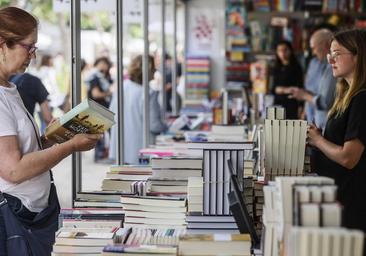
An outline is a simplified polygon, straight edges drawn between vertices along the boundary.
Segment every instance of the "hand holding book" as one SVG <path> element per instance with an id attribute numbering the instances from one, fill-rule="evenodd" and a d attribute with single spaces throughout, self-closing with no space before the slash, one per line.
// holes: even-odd
<path id="1" fill-rule="evenodd" d="M 309 125 L 307 132 L 307 143 L 308 145 L 317 147 L 316 143 L 319 142 L 319 141 L 322 136 L 321 131 L 314 123 Z"/>
<path id="2" fill-rule="evenodd" d="M 62 143 L 71 139 L 77 134 L 102 134 L 111 127 L 114 123 L 114 113 L 109 110 L 96 102 L 89 99 L 84 99 L 81 103 L 65 114 L 65 115 L 54 121 L 47 127 L 45 133 L 45 137 L 50 140 L 57 143 Z M 80 136 L 92 140 L 97 139 L 92 136 L 90 137 L 86 136 Z M 100 136 L 96 136 L 98 141 L 99 138 L 100 140 Z"/>
<path id="3" fill-rule="evenodd" d="M 101 134 L 76 134 L 73 138 L 68 141 L 71 143 L 72 143 L 72 147 L 74 152 L 81 151 L 87 151 L 94 148 L 98 140 L 102 138 L 103 135 Z"/>

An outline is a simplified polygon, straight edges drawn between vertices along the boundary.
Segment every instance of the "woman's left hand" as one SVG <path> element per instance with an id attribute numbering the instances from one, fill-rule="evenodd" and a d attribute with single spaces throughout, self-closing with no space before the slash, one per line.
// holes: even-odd
<path id="1" fill-rule="evenodd" d="M 319 128 L 314 124 L 310 124 L 307 131 L 307 144 L 311 146 L 317 147 L 317 144 L 320 140 L 322 138 L 321 129 Z"/>

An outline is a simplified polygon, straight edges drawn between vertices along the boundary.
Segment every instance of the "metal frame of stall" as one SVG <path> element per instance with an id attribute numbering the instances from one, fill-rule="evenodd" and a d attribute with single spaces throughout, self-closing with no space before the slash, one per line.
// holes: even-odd
<path id="1" fill-rule="evenodd" d="M 116 0 L 117 52 L 117 81 L 118 109 L 116 119 L 119 128 L 118 133 L 117 164 L 124 164 L 123 153 L 123 136 L 124 132 L 123 115 L 123 27 L 123 0 Z M 79 0 L 71 0 L 70 25 L 71 23 L 71 69 L 72 91 L 72 108 L 81 102 L 81 90 L 80 86 L 75 86 L 81 84 L 80 51 L 80 33 L 81 29 L 80 25 L 81 9 Z M 142 22 L 143 26 L 144 44 L 143 61 L 143 77 L 144 99 L 143 124 L 143 146 L 146 147 L 149 145 L 149 95 L 148 66 L 149 46 L 148 33 L 149 15 L 148 17 L 149 0 L 143 0 L 143 6 L 142 8 L 143 18 Z M 177 59 L 176 47 L 177 45 L 177 15 L 176 17 L 177 0 L 172 0 L 173 4 L 173 24 L 174 28 L 173 35 L 173 48 L 172 83 L 173 115 L 177 115 L 176 67 Z M 74 207 L 74 202 L 78 193 L 82 191 L 82 160 L 80 151 L 72 154 L 72 207 Z M 165 39 L 165 26 L 166 0 L 161 0 L 162 26 L 161 34 L 162 44 L 162 49 L 161 68 L 163 76 L 162 86 L 163 98 L 163 104 L 162 108 L 165 110 L 166 98 L 165 91 L 165 54 L 166 50 Z M 185 15 L 185 25 L 187 19 Z M 165 117 L 165 111 L 163 111 Z"/>

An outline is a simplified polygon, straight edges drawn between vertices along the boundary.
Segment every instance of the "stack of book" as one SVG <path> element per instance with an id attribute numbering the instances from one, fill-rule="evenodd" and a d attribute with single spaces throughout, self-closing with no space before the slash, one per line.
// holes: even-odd
<path id="1" fill-rule="evenodd" d="M 78 254 L 85 255 L 100 255 L 104 247 L 109 244 L 114 243 L 115 239 L 117 239 L 118 228 L 62 228 L 56 232 L 52 255 L 80 255 Z"/>
<path id="2" fill-rule="evenodd" d="M 239 232 L 237 225 L 233 216 L 218 216 L 202 215 L 190 213 L 186 218 L 187 224 L 187 234 L 238 234 Z"/>
<path id="3" fill-rule="evenodd" d="M 244 189 L 243 194 L 243 198 L 247 208 L 249 214 L 253 217 L 254 215 L 254 182 L 252 177 L 245 177 L 243 180 Z"/>
<path id="4" fill-rule="evenodd" d="M 210 234 L 200 235 L 195 235 L 187 235 L 181 236 L 178 247 L 179 255 L 190 255 L 194 256 L 201 255 L 234 255 L 251 256 L 251 240 L 249 235 L 245 234 L 230 234 L 214 235 Z"/>
<path id="5" fill-rule="evenodd" d="M 167 246 L 146 245 L 132 246 L 125 245 L 119 244 L 115 244 L 113 245 L 109 245 L 105 247 L 104 247 L 103 251 L 101 255 L 106 256 L 126 255 L 127 256 L 138 256 L 151 255 L 176 256 L 177 254 L 177 247 Z"/>
<path id="6" fill-rule="evenodd" d="M 184 198 L 165 197 L 139 196 L 121 196 L 122 205 L 125 212 L 125 218 L 124 227 L 135 227 L 158 228 L 181 228 L 186 226 L 186 199 Z"/>
<path id="7" fill-rule="evenodd" d="M 304 172 L 304 164 L 307 127 L 307 122 L 300 120 L 284 120 L 284 112 L 283 108 L 267 108 L 267 117 L 265 120 L 264 130 L 265 140 L 265 157 L 264 155 L 265 163 L 265 176 L 266 180 L 273 180 L 277 176 L 302 176 Z"/>
<path id="8" fill-rule="evenodd" d="M 264 199 L 263 186 L 264 188 L 265 183 L 261 181 L 257 181 L 255 182 L 254 183 L 254 213 L 253 211 L 255 225 L 258 233 L 262 230 L 262 222 Z"/>
<path id="9" fill-rule="evenodd" d="M 243 176 L 244 160 L 246 155 L 245 152 L 252 151 L 254 147 L 252 142 L 209 142 L 205 143 L 190 143 L 189 147 L 196 149 L 199 148 L 203 148 L 203 177 L 204 185 L 203 183 L 204 196 L 203 213 L 206 215 L 230 215 L 229 202 L 227 195 L 232 189 L 229 167 L 227 161 L 230 159 L 233 164 L 233 172 L 237 177 L 239 182 L 240 190 L 243 191 Z"/>
<path id="10" fill-rule="evenodd" d="M 243 173 L 244 177 L 254 177 L 256 176 L 255 169 L 255 159 L 245 159 L 244 162 L 244 168 Z"/>
<path id="11" fill-rule="evenodd" d="M 340 225 L 341 215 L 341 207 L 335 202 L 336 194 L 336 188 L 332 179 L 325 177 L 277 177 L 275 182 L 268 183 L 270 184 L 264 188 L 265 203 L 263 221 L 265 228 L 265 237 L 264 248 L 265 256 L 273 254 L 267 254 L 266 252 L 278 251 L 278 240 L 287 243 L 291 229 L 296 226 L 311 227 L 321 229 L 325 227 L 336 227 Z M 297 255 L 307 255 L 305 254 L 294 254 Z M 324 254 L 327 255 L 334 255 L 332 254 Z"/>
<path id="12" fill-rule="evenodd" d="M 245 138 L 246 133 L 245 132 L 245 126 L 243 125 L 212 125 L 211 132 L 209 135 L 209 140 L 216 141 L 243 141 Z"/>
<path id="13" fill-rule="evenodd" d="M 152 176 L 148 183 L 149 187 L 148 186 L 149 195 L 162 195 L 169 196 L 167 195 L 178 196 L 187 196 L 187 185 L 189 177 L 202 177 L 202 158 L 180 157 L 162 157 L 160 158 L 151 158 L 152 170 Z"/>
<path id="14" fill-rule="evenodd" d="M 92 228 L 100 226 L 101 227 L 120 227 L 123 221 L 124 217 L 124 213 L 121 207 L 119 209 L 115 208 L 79 208 L 61 209 L 59 216 L 59 225 L 62 227 L 76 227 L 80 226 L 81 227 Z M 105 224 L 105 226 L 101 225 Z"/>
<path id="15" fill-rule="evenodd" d="M 121 242 L 125 245 L 133 246 L 134 245 L 143 245 L 141 244 L 150 245 L 173 246 L 177 246 L 179 241 L 179 236 L 183 235 L 187 232 L 185 228 L 173 228 L 175 229 L 167 228 L 147 228 L 131 227 L 128 235 L 127 235 L 125 240 Z"/>
<path id="16" fill-rule="evenodd" d="M 209 57 L 203 56 L 190 56 L 187 58 L 186 69 L 187 83 L 186 87 L 185 102 L 184 100 L 185 105 L 190 104 L 201 104 L 203 100 L 207 99 L 209 90 L 210 78 L 210 61 Z"/>
<path id="17" fill-rule="evenodd" d="M 121 208 L 122 206 L 119 199 L 121 194 L 117 192 L 113 191 L 85 191 L 81 192 L 78 192 L 76 198 L 74 202 L 74 207 L 81 208 L 89 207 L 96 208 L 111 208 L 109 207 Z"/>
<path id="18" fill-rule="evenodd" d="M 188 190 L 187 196 L 188 206 L 188 212 L 197 212 L 202 213 L 203 211 L 203 178 L 201 177 L 189 177 L 188 180 L 188 186 L 187 190 Z"/>
<path id="19" fill-rule="evenodd" d="M 290 230 L 289 239 L 286 248 L 288 255 L 305 256 L 311 255 L 313 256 L 334 255 L 363 256 L 364 236 L 363 231 L 355 230 L 349 230 L 342 228 L 323 228 L 295 227 Z"/>
<path id="20" fill-rule="evenodd" d="M 151 196 L 180 196 L 185 197 L 187 194 L 187 187 L 188 181 L 185 179 L 174 179 L 168 178 L 170 179 L 158 178 L 149 178 L 146 184 L 146 195 Z"/>
<path id="21" fill-rule="evenodd" d="M 110 167 L 110 171 L 106 173 L 106 177 L 102 183 L 102 191 L 117 191 L 123 193 L 144 193 L 144 189 L 146 181 L 151 176 L 152 172 L 151 167 L 147 166 L 138 166 L 130 165 L 132 166 L 125 165 L 119 166 L 115 165 Z"/>

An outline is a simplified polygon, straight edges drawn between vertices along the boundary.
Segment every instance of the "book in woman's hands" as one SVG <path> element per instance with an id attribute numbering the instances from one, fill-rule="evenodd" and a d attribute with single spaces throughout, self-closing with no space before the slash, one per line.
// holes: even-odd
<path id="1" fill-rule="evenodd" d="M 70 139 L 75 135 L 80 133 L 95 134 L 99 134 L 103 133 L 111 127 L 114 123 L 114 113 L 108 109 L 96 102 L 90 99 L 84 99 L 83 101 L 53 123 L 46 128 L 45 135 L 48 139 L 53 141 L 57 143 L 62 143 Z"/>

